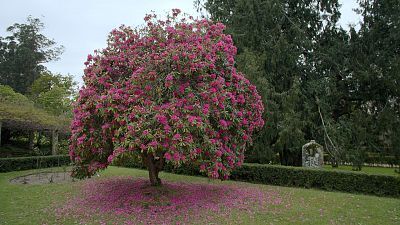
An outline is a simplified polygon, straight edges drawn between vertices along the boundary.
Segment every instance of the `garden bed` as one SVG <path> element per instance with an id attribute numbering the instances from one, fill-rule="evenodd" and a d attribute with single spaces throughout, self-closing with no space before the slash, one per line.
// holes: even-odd
<path id="1" fill-rule="evenodd" d="M 75 179 L 70 176 L 71 172 L 69 171 L 65 172 L 40 172 L 26 175 L 17 177 L 10 180 L 10 183 L 17 184 L 43 184 L 60 183 L 73 182 L 74 180 Z"/>

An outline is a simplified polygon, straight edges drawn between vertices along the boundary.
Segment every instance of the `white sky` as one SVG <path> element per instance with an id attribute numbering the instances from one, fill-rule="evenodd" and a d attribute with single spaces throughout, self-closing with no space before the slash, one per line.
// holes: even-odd
<path id="1" fill-rule="evenodd" d="M 59 44 L 65 46 L 65 52 L 60 56 L 60 60 L 46 64 L 47 68 L 54 73 L 69 74 L 73 75 L 76 81 L 82 83 L 83 68 L 83 64 L 88 54 L 92 53 L 94 49 L 100 49 L 105 47 L 107 35 L 112 29 L 124 24 L 134 27 L 143 24 L 143 17 L 152 11 L 159 15 L 165 15 L 173 8 L 179 8 L 184 12 L 193 15 L 198 15 L 194 7 L 193 0 L 95 0 L 0 0 L 1 9 L 0 10 L 0 36 L 5 36 L 9 35 L 5 31 L 7 27 L 15 23 L 25 23 L 28 14 L 41 19 L 45 26 L 43 32 L 48 38 L 52 38 Z M 357 7 L 356 0 L 339 0 L 342 5 L 342 17 L 340 23 L 344 28 L 351 24 L 357 24 L 360 19 L 351 9 Z"/>

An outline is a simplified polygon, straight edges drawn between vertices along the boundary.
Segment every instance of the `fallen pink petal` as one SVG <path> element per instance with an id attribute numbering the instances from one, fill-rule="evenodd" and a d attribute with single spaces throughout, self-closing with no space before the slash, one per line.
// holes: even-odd
<path id="1" fill-rule="evenodd" d="M 83 183 L 80 185 L 81 192 L 74 197 L 70 198 L 67 202 L 54 207 L 54 212 L 59 219 L 65 219 L 72 215 L 84 223 L 98 219 L 105 215 L 112 217 L 118 218 L 118 224 L 146 224 L 150 223 L 163 224 L 186 224 L 192 221 L 212 222 L 218 217 L 224 217 L 229 218 L 231 214 L 234 210 L 245 211 L 249 214 L 253 214 L 257 212 L 269 210 L 270 206 L 279 204 L 283 204 L 283 199 L 277 192 L 264 190 L 254 187 L 241 185 L 202 183 L 189 183 L 165 181 L 162 187 L 158 187 L 150 186 L 150 182 L 142 178 L 136 179 L 129 177 L 115 177 L 113 178 L 93 179 Z"/>

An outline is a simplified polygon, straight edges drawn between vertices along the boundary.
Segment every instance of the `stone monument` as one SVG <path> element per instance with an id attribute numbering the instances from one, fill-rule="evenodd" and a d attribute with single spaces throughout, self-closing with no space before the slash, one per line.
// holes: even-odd
<path id="1" fill-rule="evenodd" d="M 303 144 L 302 151 L 302 166 L 305 167 L 318 168 L 322 168 L 323 162 L 323 147 L 319 144 L 314 141 L 316 140 L 312 140 L 304 145 Z"/>

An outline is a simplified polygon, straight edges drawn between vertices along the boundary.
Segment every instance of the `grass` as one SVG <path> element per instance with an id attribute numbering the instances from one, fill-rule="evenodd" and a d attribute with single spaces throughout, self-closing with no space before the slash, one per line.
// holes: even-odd
<path id="1" fill-rule="evenodd" d="M 375 167 L 363 166 L 361 171 L 353 171 L 356 172 L 362 172 L 370 174 L 380 175 L 384 175 L 399 176 L 400 174 L 395 172 L 395 168 L 381 167 Z M 324 165 L 324 169 L 331 170 L 339 170 L 352 171 L 352 166 L 342 165 L 337 168 L 332 168 L 332 166 L 330 165 Z"/>
<path id="2" fill-rule="evenodd" d="M 252 184 L 239 182 L 210 180 L 206 178 L 177 175 L 162 172 L 161 177 L 163 181 L 178 182 L 185 182 L 221 185 L 225 184 L 256 188 L 265 191 L 272 191 L 278 193 L 283 199 L 283 204 L 277 205 L 267 211 L 256 211 L 252 214 L 239 210 L 233 210 L 228 219 L 221 217 L 214 217 L 215 224 L 400 224 L 400 199 L 389 198 L 333 192 L 328 192 L 309 189 L 292 188 Z M 56 184 L 28 185 L 10 184 L 8 179 L 38 171 L 39 170 L 4 173 L 0 174 L 0 224 L 79 224 L 79 219 L 67 218 L 59 222 L 51 211 L 52 207 L 61 204 L 77 194 L 86 181 L 80 181 L 72 183 Z M 101 179 L 118 176 L 142 177 L 147 178 L 147 171 L 125 168 L 111 167 L 100 173 Z M 104 217 L 110 220 L 108 224 L 112 224 L 113 218 Z M 190 221 L 195 224 L 202 222 L 196 221 Z M 49 169 L 54 171 L 63 169 Z"/>

